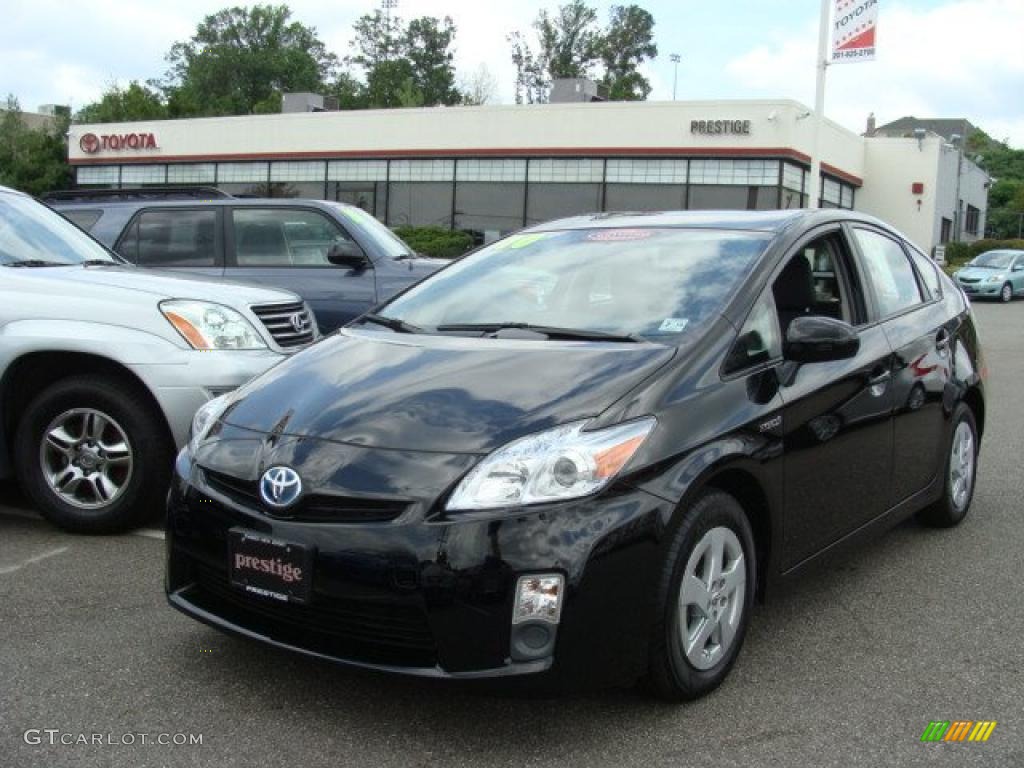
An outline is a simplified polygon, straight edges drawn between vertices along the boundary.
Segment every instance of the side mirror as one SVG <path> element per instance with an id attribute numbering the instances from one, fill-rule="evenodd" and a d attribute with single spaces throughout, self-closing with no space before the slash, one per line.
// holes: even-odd
<path id="1" fill-rule="evenodd" d="M 344 240 L 340 240 L 334 243 L 326 254 L 328 262 L 334 265 L 346 267 L 353 269 L 362 269 L 369 265 L 368 259 L 360 246 L 352 241 Z"/>
<path id="2" fill-rule="evenodd" d="M 850 358 L 855 356 L 859 349 L 860 342 L 854 327 L 843 321 L 825 316 L 805 316 L 796 318 L 790 323 L 783 346 L 783 355 L 786 360 L 799 363 L 825 362 Z"/>

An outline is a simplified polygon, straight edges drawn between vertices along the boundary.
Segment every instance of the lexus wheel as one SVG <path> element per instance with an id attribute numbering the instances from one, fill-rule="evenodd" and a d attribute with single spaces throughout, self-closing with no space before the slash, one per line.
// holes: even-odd
<path id="1" fill-rule="evenodd" d="M 737 657 L 744 639 L 756 587 L 755 549 L 750 524 L 741 506 L 732 496 L 713 490 L 700 497 L 686 512 L 673 541 L 665 565 L 659 597 L 658 616 L 652 639 L 649 679 L 656 693 L 665 698 L 676 700 L 694 699 L 713 690 L 725 679 Z"/>
<path id="2" fill-rule="evenodd" d="M 77 532 L 101 533 L 120 531 L 135 526 L 160 509 L 160 501 L 166 492 L 173 455 L 167 430 L 149 400 L 136 388 L 109 377 L 85 376 L 62 380 L 43 391 L 26 408 L 15 437 L 15 459 L 19 480 L 41 514 L 57 526 Z"/>
<path id="3" fill-rule="evenodd" d="M 976 423 L 973 413 L 966 404 L 960 403 L 954 412 L 952 434 L 948 448 L 944 472 L 945 483 L 942 498 L 917 515 L 923 522 L 934 527 L 951 527 L 957 525 L 966 517 L 973 499 L 977 472 L 977 458 L 979 446 Z"/>

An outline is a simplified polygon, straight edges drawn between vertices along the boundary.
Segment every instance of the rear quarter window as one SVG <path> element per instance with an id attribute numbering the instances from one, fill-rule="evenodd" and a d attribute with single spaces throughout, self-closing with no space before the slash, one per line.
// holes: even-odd
<path id="1" fill-rule="evenodd" d="M 70 210 L 58 211 L 63 217 L 85 231 L 89 233 L 103 215 L 103 210 L 91 209 L 89 210 Z"/>

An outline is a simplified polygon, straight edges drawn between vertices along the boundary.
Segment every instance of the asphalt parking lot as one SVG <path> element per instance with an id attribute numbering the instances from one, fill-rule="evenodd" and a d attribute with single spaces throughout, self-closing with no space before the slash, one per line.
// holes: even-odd
<path id="1" fill-rule="evenodd" d="M 105 538 L 64 535 L 35 518 L 9 486 L 0 492 L 0 607 L 0 766 L 419 766 L 563 765 L 734 766 L 1024 765 L 1024 567 L 1020 498 L 1024 489 L 1024 410 L 1019 403 L 1024 371 L 1024 302 L 976 307 L 990 370 L 989 413 L 974 508 L 960 528 L 936 532 L 909 522 L 825 571 L 809 575 L 757 611 L 740 661 L 722 688 L 705 700 L 682 707 L 665 706 L 631 690 L 539 698 L 357 672 L 303 659 L 222 635 L 167 608 L 162 591 L 163 546 L 158 530 Z M 919 737 L 930 720 L 994 720 L 999 722 L 987 743 L 922 744 Z M 135 744 L 50 744 L 46 729 L 57 729 L 56 742 L 91 734 Z M 200 745 L 165 746 L 141 741 L 153 742 L 161 734 L 202 735 Z"/>

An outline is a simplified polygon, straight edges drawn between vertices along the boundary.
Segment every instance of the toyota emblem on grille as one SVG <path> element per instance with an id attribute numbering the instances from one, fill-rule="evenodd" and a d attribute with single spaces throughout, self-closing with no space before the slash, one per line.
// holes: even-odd
<path id="1" fill-rule="evenodd" d="M 304 312 L 296 312 L 290 316 L 290 322 L 294 330 L 298 333 L 305 333 L 309 328 L 309 320 Z"/>
<path id="2" fill-rule="evenodd" d="M 302 490 L 301 478 L 293 469 L 283 466 L 275 466 L 265 471 L 261 478 L 259 487 L 261 499 L 269 506 L 280 509 L 289 506 L 297 500 Z"/>

